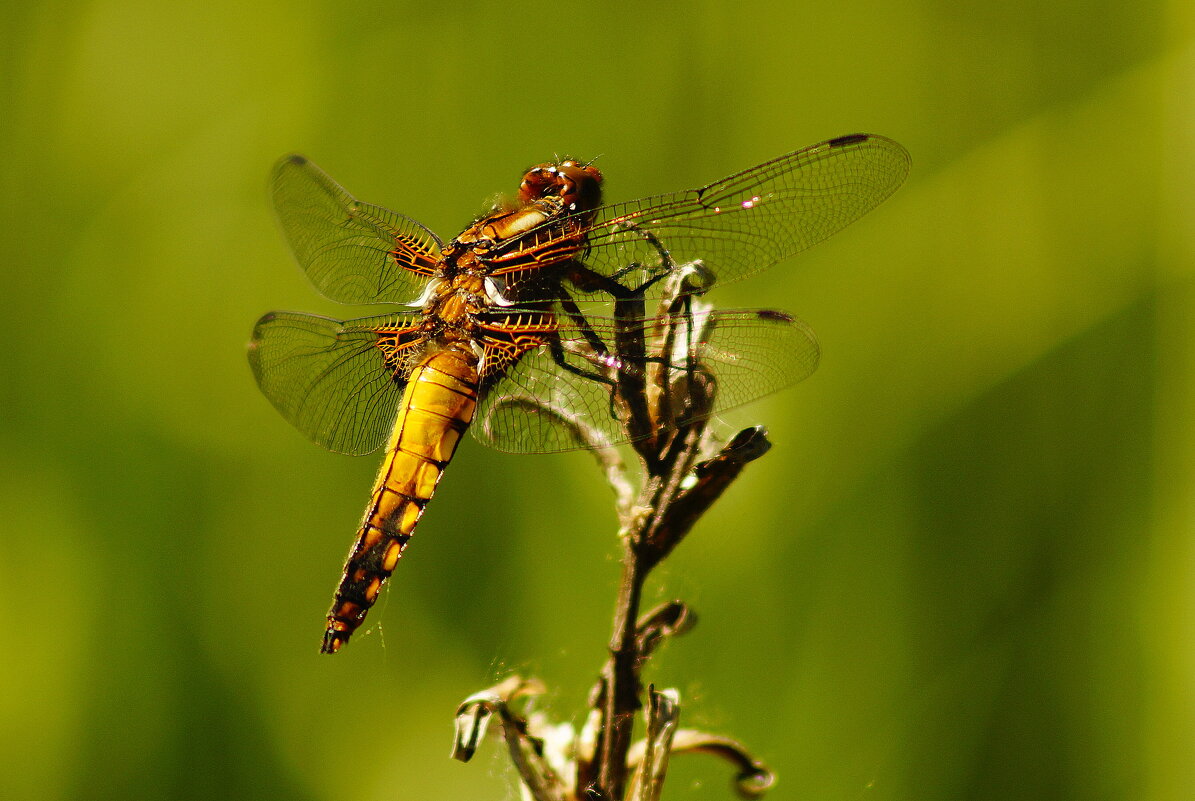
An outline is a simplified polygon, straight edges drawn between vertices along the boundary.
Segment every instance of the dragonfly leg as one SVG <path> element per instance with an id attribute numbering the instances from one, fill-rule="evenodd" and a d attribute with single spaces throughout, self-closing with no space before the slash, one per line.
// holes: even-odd
<path id="1" fill-rule="evenodd" d="M 584 292 L 600 291 L 607 293 L 616 300 L 633 300 L 642 297 L 646 291 L 656 283 L 670 275 L 670 271 L 661 271 L 636 288 L 628 288 L 616 279 L 644 268 L 639 262 L 634 262 L 610 276 L 604 275 L 578 261 L 573 264 L 569 274 L 570 281 Z"/>
<path id="2" fill-rule="evenodd" d="M 562 287 L 559 302 L 564 314 L 579 328 L 587 343 L 594 352 L 604 355 L 609 352 L 606 345 L 593 329 L 571 296 Z"/>
<path id="3" fill-rule="evenodd" d="M 660 259 L 659 267 L 653 269 L 657 272 L 653 277 L 635 289 L 634 292 L 643 292 L 657 281 L 675 272 L 676 265 L 669 251 L 659 239 L 651 232 L 632 224 L 624 223 L 622 229 L 634 231 L 644 238 L 656 252 Z M 626 275 L 638 270 L 650 271 L 646 266 L 638 262 L 632 262 L 609 276 L 616 281 Z"/>
<path id="4" fill-rule="evenodd" d="M 600 373 L 583 369 L 567 362 L 565 350 L 561 341 L 558 336 L 553 336 L 548 339 L 549 349 L 552 356 L 557 365 L 571 373 L 612 387 L 616 385 L 615 381 L 609 377 Z"/>

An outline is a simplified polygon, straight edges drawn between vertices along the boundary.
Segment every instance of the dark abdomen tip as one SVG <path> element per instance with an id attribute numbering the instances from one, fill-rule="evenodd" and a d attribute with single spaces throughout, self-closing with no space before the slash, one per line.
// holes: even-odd
<path id="1" fill-rule="evenodd" d="M 330 624 L 325 632 L 322 644 L 320 649 L 322 654 L 334 654 L 338 652 L 343 644 L 348 641 L 351 632 L 345 631 L 338 631 Z"/>

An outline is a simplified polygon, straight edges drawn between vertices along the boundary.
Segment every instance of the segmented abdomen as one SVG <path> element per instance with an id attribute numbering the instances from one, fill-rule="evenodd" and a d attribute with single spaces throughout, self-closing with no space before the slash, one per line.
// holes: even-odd
<path id="1" fill-rule="evenodd" d="M 412 371 L 361 528 L 351 550 L 329 614 L 321 652 L 335 653 L 362 623 L 385 581 L 391 574 L 460 439 L 473 418 L 477 400 L 477 359 L 467 345 L 452 343 L 423 359 Z"/>

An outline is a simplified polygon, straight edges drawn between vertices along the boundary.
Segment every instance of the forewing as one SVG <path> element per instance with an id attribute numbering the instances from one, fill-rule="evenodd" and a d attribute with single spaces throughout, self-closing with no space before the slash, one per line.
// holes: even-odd
<path id="1" fill-rule="evenodd" d="M 301 268 L 321 293 L 332 300 L 349 304 L 404 303 L 417 299 L 438 264 L 442 243 L 435 234 L 411 218 L 357 200 L 302 155 L 290 155 L 276 165 L 271 184 L 273 202 L 284 233 Z"/>
<path id="2" fill-rule="evenodd" d="M 391 315 L 358 319 L 343 322 L 315 315 L 292 312 L 271 312 L 260 319 L 255 327 L 249 349 L 249 361 L 262 392 L 288 421 L 317 443 L 331 450 L 356 455 L 372 452 L 384 442 L 393 425 L 413 358 L 422 346 L 418 315 Z"/>
<path id="3" fill-rule="evenodd" d="M 613 348 L 618 323 L 611 318 L 588 318 L 588 338 L 579 326 L 561 317 L 559 335 L 561 359 L 573 369 L 562 367 L 547 343 L 527 351 L 492 384 L 482 398 L 472 429 L 481 442 L 503 451 L 523 453 L 557 451 L 624 444 L 631 438 L 612 398 L 611 385 L 592 376 L 629 370 L 652 374 L 651 365 L 633 365 L 620 358 Z M 803 380 L 815 371 L 820 355 L 816 337 L 806 324 L 782 312 L 763 310 L 714 310 L 687 315 L 680 329 L 690 325 L 693 337 L 679 337 L 666 355 L 659 341 L 649 341 L 649 352 L 666 361 L 668 382 L 686 374 L 685 352 L 691 353 L 697 369 L 713 376 L 715 383 L 713 403 L 698 418 L 717 414 L 757 399 Z M 640 321 L 647 330 L 659 330 L 665 322 L 677 323 L 676 319 L 645 318 Z M 606 354 L 594 352 L 591 342 L 594 335 L 608 346 Z M 659 431 L 675 427 L 676 420 L 657 420 Z"/>
<path id="4" fill-rule="evenodd" d="M 623 284 L 632 288 L 657 275 L 700 259 L 720 283 L 742 279 L 829 237 L 880 204 L 902 184 L 909 170 L 909 154 L 899 143 L 877 135 L 855 134 L 816 144 L 730 176 L 701 188 L 598 208 L 588 235 L 589 251 L 580 258 L 590 268 L 607 276 L 619 276 Z"/>

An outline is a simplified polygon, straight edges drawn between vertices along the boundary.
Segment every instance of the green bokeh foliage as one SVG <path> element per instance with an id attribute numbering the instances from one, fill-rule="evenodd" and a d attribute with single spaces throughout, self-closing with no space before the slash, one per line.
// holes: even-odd
<path id="1" fill-rule="evenodd" d="M 253 320 L 274 307 L 353 315 L 316 296 L 290 261 L 270 216 L 263 183 L 275 158 L 301 150 L 361 197 L 409 214 L 450 237 L 531 164 L 558 153 L 600 158 L 611 200 L 693 186 L 822 138 L 862 130 L 893 136 L 915 156 L 909 184 L 869 218 L 800 258 L 713 296 L 722 305 L 781 306 L 810 321 L 824 342 L 823 366 L 808 383 L 737 413 L 730 424 L 767 423 L 777 447 L 740 480 L 663 570 L 652 592 L 690 601 L 703 618 L 694 633 L 666 648 L 648 678 L 681 690 L 685 722 L 740 736 L 780 773 L 775 799 L 1190 799 L 1195 781 L 1195 332 L 1191 190 L 1195 179 L 1195 15 L 1187 3 L 563 4 L 159 3 L 99 0 L 6 5 L 0 30 L 0 204 L 5 222 L 0 275 L 0 600 L 10 635 L 0 666 L 0 797 L 18 799 L 510 799 L 514 782 L 496 748 L 466 767 L 447 760 L 455 702 L 513 669 L 543 676 L 552 713 L 576 720 L 604 651 L 617 572 L 611 495 L 584 454 L 514 458 L 465 443 L 367 634 L 333 659 L 317 654 L 323 614 L 376 464 L 312 447 L 258 395 L 242 354 Z M 678 759 L 668 798 L 727 798 L 722 767 Z"/>

